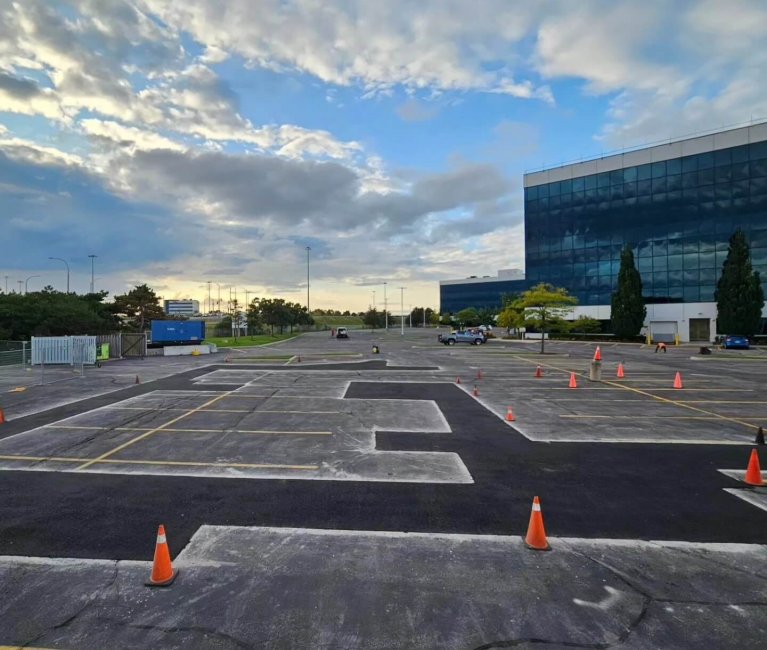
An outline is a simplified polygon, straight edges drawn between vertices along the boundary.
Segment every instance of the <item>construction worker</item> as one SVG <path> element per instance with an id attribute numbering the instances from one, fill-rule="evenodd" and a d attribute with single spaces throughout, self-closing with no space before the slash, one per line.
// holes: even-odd
<path id="1" fill-rule="evenodd" d="M 667 347 L 665 343 L 663 342 L 658 342 L 655 349 L 655 353 L 656 353 L 660 350 L 662 350 L 665 354 L 667 351 Z"/>

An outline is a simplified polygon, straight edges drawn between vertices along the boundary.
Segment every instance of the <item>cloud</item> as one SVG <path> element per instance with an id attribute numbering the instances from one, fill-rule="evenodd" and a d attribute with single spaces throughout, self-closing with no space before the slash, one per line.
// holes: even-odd
<path id="1" fill-rule="evenodd" d="M 434 106 L 428 106 L 415 99 L 411 98 L 396 108 L 396 113 L 403 121 L 410 122 L 414 122 L 427 121 L 433 119 L 439 112 L 438 108 Z"/>
<path id="2" fill-rule="evenodd" d="M 509 3 L 502 0 L 481 0 L 472 4 L 456 0 L 426 0 L 416 5 L 405 0 L 392 0 L 386 3 L 354 2 L 330 5 L 304 0 L 287 3 L 276 0 L 229 0 L 225 12 L 215 0 L 201 0 L 193 4 L 182 0 L 144 0 L 142 5 L 177 30 L 187 32 L 206 47 L 241 55 L 252 65 L 278 71 L 295 70 L 312 75 L 326 83 L 343 86 L 359 85 L 371 93 L 384 92 L 395 86 L 419 89 L 494 91 L 524 98 L 545 96 L 547 91 L 537 92 L 535 80 L 514 81 L 511 67 L 520 61 L 517 48 L 536 17 L 544 11 L 534 3 Z"/>

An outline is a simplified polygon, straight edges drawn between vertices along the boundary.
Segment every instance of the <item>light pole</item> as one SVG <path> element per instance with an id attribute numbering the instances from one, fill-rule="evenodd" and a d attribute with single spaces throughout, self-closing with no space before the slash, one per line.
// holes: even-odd
<path id="1" fill-rule="evenodd" d="M 377 309 L 376 308 L 376 292 L 377 291 L 373 290 L 373 310 Z"/>
<path id="2" fill-rule="evenodd" d="M 218 288 L 217 309 L 220 315 L 221 307 L 221 287 L 220 283 L 216 283 Z"/>
<path id="3" fill-rule="evenodd" d="M 308 246 L 306 246 L 307 260 L 307 314 L 311 314 L 310 307 L 310 254 L 311 248 Z"/>
<path id="4" fill-rule="evenodd" d="M 213 311 L 212 307 L 211 294 L 211 287 L 212 281 L 207 281 L 208 289 L 208 314 L 210 315 Z"/>
<path id="5" fill-rule="evenodd" d="M 19 288 L 19 294 L 22 295 L 22 290 L 23 280 L 18 280 Z"/>
<path id="6" fill-rule="evenodd" d="M 387 291 L 387 282 L 384 282 L 384 300 L 385 322 L 385 329 L 388 333 L 388 314 Z"/>
<path id="7" fill-rule="evenodd" d="M 404 336 L 404 291 L 405 287 L 400 287 L 401 293 L 401 335 Z"/>
<path id="8" fill-rule="evenodd" d="M 9 276 L 7 275 L 5 275 L 5 293 L 8 294 L 8 282 Z"/>
<path id="9" fill-rule="evenodd" d="M 24 289 L 25 296 L 28 292 L 28 281 L 33 278 L 38 278 L 41 276 L 37 275 L 32 275 L 30 276 L 29 276 L 25 279 L 24 283 L 25 291 Z"/>
<path id="10" fill-rule="evenodd" d="M 56 260 L 64 262 L 67 270 L 67 274 L 66 293 L 69 294 L 70 290 L 70 269 L 68 264 L 66 260 L 62 258 L 56 257 L 48 257 L 49 260 Z"/>
<path id="11" fill-rule="evenodd" d="M 91 277 L 90 292 L 92 295 L 94 292 L 94 266 L 95 258 L 99 256 L 92 254 L 91 254 L 87 256 L 91 259 L 92 267 Z"/>

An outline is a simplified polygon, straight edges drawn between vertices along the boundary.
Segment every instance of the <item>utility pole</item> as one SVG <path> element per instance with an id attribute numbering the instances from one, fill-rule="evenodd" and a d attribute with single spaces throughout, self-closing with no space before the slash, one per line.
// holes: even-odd
<path id="1" fill-rule="evenodd" d="M 310 261 L 310 254 L 311 248 L 308 246 L 306 246 L 307 258 L 307 314 L 311 314 L 310 307 L 310 269 L 309 265 Z"/>
<path id="2" fill-rule="evenodd" d="M 94 266 L 95 258 L 99 256 L 92 254 L 91 254 L 87 256 L 91 259 L 92 265 L 92 271 L 91 276 L 90 293 L 93 294 L 94 292 Z"/>
<path id="3" fill-rule="evenodd" d="M 401 335 L 404 336 L 404 291 L 405 287 L 400 287 L 401 293 Z"/>
<path id="4" fill-rule="evenodd" d="M 387 282 L 384 282 L 384 300 L 385 322 L 385 330 L 388 334 L 388 314 L 387 291 Z"/>

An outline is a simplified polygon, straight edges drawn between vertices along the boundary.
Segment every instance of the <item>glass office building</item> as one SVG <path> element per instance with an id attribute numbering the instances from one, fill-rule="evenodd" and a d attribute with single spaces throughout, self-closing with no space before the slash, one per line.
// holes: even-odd
<path id="1" fill-rule="evenodd" d="M 767 285 L 767 122 L 526 174 L 524 180 L 526 285 L 545 282 L 564 287 L 585 307 L 608 306 L 608 313 L 579 308 L 579 312 L 608 319 L 611 294 L 616 286 L 622 248 L 627 244 L 633 248 L 647 304 L 699 305 L 695 314 L 716 319 L 706 304 L 713 305 L 715 289 L 727 251 L 729 238 L 736 228 L 744 230 L 751 247 L 752 263 Z"/>
<path id="2" fill-rule="evenodd" d="M 537 183 L 532 178 L 525 189 L 525 233 L 527 278 L 532 284 L 543 281 L 565 287 L 584 305 L 609 304 L 617 279 L 621 250 L 627 243 L 633 247 L 647 302 L 711 302 L 727 251 L 729 238 L 736 228 L 743 228 L 752 247 L 752 263 L 767 282 L 767 140 L 639 164 L 622 165 L 613 170 L 573 176 L 561 180 Z"/>

